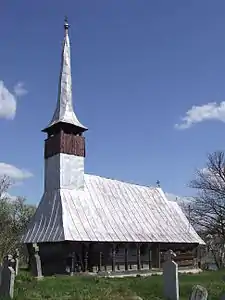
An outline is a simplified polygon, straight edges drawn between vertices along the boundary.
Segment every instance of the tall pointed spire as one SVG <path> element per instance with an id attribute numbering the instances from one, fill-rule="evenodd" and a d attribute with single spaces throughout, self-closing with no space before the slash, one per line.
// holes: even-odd
<path id="1" fill-rule="evenodd" d="M 65 123 L 73 125 L 77 127 L 82 131 L 88 130 L 87 128 L 79 122 L 78 118 L 77 118 L 73 109 L 72 96 L 72 86 L 71 67 L 70 48 L 70 44 L 68 32 L 69 26 L 67 19 L 65 16 L 64 27 L 64 38 L 62 51 L 61 64 L 60 76 L 59 80 L 58 95 L 57 105 L 52 119 L 49 125 L 42 131 L 47 132 L 54 125 L 58 123 Z"/>

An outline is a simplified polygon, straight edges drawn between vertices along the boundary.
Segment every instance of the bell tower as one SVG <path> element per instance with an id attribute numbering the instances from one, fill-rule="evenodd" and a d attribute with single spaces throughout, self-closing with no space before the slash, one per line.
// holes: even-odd
<path id="1" fill-rule="evenodd" d="M 58 97 L 56 108 L 52 120 L 46 128 L 41 131 L 47 133 L 47 138 L 45 142 L 44 156 L 45 160 L 45 192 L 50 192 L 59 189 L 69 189 L 82 190 L 84 187 L 84 169 L 85 147 L 85 139 L 83 135 L 87 128 L 80 123 L 73 109 L 72 96 L 72 80 L 71 73 L 70 50 L 70 45 L 68 32 L 69 28 L 68 22 L 66 17 L 64 24 L 64 37 L 61 60 L 61 67 L 59 80 Z"/>

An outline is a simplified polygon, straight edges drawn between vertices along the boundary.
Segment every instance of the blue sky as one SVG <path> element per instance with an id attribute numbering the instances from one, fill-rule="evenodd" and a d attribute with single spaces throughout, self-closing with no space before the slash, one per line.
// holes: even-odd
<path id="1" fill-rule="evenodd" d="M 87 144 L 86 172 L 99 175 L 153 186 L 158 178 L 163 188 L 167 192 L 183 196 L 193 194 L 186 186 L 193 175 L 195 168 L 203 168 L 207 152 L 225 148 L 225 57 L 225 0 L 193 0 L 186 1 L 176 0 L 116 0 L 112 1 L 100 0 L 53 1 L 22 1 L 4 0 L 1 2 L 0 19 L 0 33 L 1 37 L 0 58 L 0 124 L 2 137 L 0 162 L 0 174 L 7 173 L 20 182 L 12 189 L 11 194 L 26 196 L 29 202 L 39 202 L 43 191 L 43 148 L 45 136 L 41 131 L 51 119 L 56 104 L 61 48 L 63 37 L 63 20 L 66 13 L 71 24 L 70 35 L 72 51 L 73 100 L 76 113 L 80 121 L 90 129 L 86 134 Z"/>

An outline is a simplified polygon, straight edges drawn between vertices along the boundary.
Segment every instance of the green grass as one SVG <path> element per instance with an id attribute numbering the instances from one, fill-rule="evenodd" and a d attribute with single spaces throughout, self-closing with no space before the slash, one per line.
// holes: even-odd
<path id="1" fill-rule="evenodd" d="M 141 297 L 145 300 L 149 299 L 156 300 L 163 299 L 162 276 L 119 278 L 103 278 L 84 276 L 66 277 L 68 276 L 50 277 L 38 281 L 25 272 L 23 272 L 16 278 L 14 300 L 21 300 L 27 299 L 38 300 L 45 299 L 54 300 L 104 300 L 115 300 L 130 299 L 130 296 L 137 295 Z M 179 275 L 180 283 L 180 300 L 188 299 L 192 289 L 193 285 L 199 284 L 207 288 L 209 292 L 209 299 L 218 299 L 225 291 L 225 283 L 223 279 L 225 276 L 225 271 L 219 271 L 215 272 L 204 272 L 200 274 L 192 275 Z"/>

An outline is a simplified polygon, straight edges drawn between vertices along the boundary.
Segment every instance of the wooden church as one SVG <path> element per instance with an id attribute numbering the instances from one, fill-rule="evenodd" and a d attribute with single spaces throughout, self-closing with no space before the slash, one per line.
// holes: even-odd
<path id="1" fill-rule="evenodd" d="M 185 265 L 185 261 L 196 259 L 197 247 L 204 243 L 189 223 L 186 217 L 177 203 L 168 200 L 160 187 L 147 187 L 84 173 L 85 148 L 85 139 L 83 135 L 87 128 L 80 123 L 73 109 L 72 98 L 72 85 L 70 55 L 70 45 L 68 33 L 69 25 L 65 19 L 64 27 L 65 33 L 63 46 L 57 106 L 52 119 L 48 126 L 43 130 L 47 135 L 44 152 L 44 193 L 35 214 L 22 238 L 22 243 L 26 244 L 31 259 L 33 254 L 33 243 L 38 244 L 43 273 L 48 275 L 53 274 L 71 272 L 71 267 L 80 272 L 109 271 L 113 272 L 160 268 L 163 252 L 169 249 L 177 250 L 180 265 Z"/>

